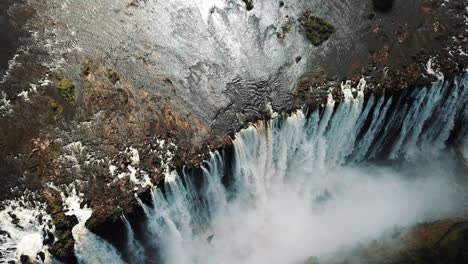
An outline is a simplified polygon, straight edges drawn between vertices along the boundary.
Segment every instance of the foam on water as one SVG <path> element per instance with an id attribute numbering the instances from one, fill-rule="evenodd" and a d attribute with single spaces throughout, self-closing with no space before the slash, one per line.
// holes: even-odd
<path id="1" fill-rule="evenodd" d="M 89 231 L 85 225 L 86 221 L 92 216 L 92 210 L 89 208 L 80 206 L 83 200 L 83 196 L 79 194 L 74 186 L 69 188 L 68 195 L 62 194 L 66 211 L 66 215 L 75 215 L 79 222 L 72 230 L 73 236 L 75 240 L 75 253 L 80 263 L 87 263 L 91 264 L 112 262 L 113 263 L 125 263 L 121 258 L 121 256 L 113 246 Z"/>
<path id="2" fill-rule="evenodd" d="M 50 261 L 50 256 L 47 250 L 47 246 L 43 244 L 43 239 L 48 236 L 48 232 L 53 232 L 54 228 L 52 224 L 51 217 L 45 212 L 45 205 L 35 200 L 33 193 L 14 200 L 6 201 L 1 204 L 0 217 L 0 263 L 12 261 L 17 262 L 22 255 L 26 255 L 32 260 L 38 260 L 37 256 L 39 252 L 45 253 L 46 263 Z"/>

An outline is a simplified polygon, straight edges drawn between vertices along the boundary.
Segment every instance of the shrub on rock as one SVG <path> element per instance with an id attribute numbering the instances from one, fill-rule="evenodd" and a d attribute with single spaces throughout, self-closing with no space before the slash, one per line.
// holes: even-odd
<path id="1" fill-rule="evenodd" d="M 305 28 L 307 37 L 312 43 L 313 45 L 318 46 L 329 39 L 330 37 L 336 30 L 334 26 L 328 23 L 325 19 L 315 16 L 310 16 L 304 20 L 303 24 Z"/>
<path id="2" fill-rule="evenodd" d="M 72 80 L 68 78 L 62 78 L 59 83 L 59 88 L 58 88 L 60 93 L 64 98 L 68 100 L 72 100 L 74 96 L 74 92 L 75 86 Z"/>

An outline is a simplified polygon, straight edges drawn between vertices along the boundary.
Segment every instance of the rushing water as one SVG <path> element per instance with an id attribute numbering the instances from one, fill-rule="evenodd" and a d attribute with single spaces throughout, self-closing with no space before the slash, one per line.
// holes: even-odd
<path id="1" fill-rule="evenodd" d="M 364 81 L 355 89 L 343 84 L 345 99 L 339 104 L 330 97 L 325 108 L 305 114 L 301 111 L 252 126 L 236 134 L 232 155 L 222 152 L 213 152 L 209 161 L 205 162 L 199 175 L 186 171 L 168 176 L 163 190 L 153 191 L 152 206 L 141 203 L 146 219 L 143 228 L 146 234 L 144 241 L 138 241 L 129 222 L 123 218 L 127 231 L 127 250 L 132 252 L 126 261 L 133 263 L 145 262 L 178 264 L 191 263 L 299 263 L 311 256 L 326 257 L 339 250 L 380 237 L 383 233 L 398 227 L 406 227 L 419 222 L 465 213 L 461 209 L 466 207 L 466 193 L 456 183 L 456 176 L 467 171 L 459 168 L 459 163 L 466 162 L 466 145 L 468 117 L 468 77 L 457 78 L 453 86 L 440 81 L 427 88 L 410 91 L 399 97 L 364 98 Z M 83 247 L 79 256 L 82 261 L 101 253 Z"/>

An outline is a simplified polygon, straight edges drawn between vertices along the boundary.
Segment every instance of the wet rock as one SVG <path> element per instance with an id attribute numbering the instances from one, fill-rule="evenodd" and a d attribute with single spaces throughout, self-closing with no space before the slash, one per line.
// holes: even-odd
<path id="1" fill-rule="evenodd" d="M 45 194 L 47 202 L 47 213 L 51 215 L 56 229 L 55 231 L 56 237 L 55 241 L 49 248 L 49 252 L 56 258 L 61 261 L 68 263 L 77 263 L 76 257 L 74 253 L 74 246 L 75 242 L 72 234 L 72 230 L 75 225 L 79 223 L 75 216 L 69 216 L 65 215 L 63 208 L 61 196 L 57 191 L 53 190 L 47 190 Z"/>
<path id="2" fill-rule="evenodd" d="M 8 66 L 8 61 L 12 58 L 15 51 L 16 50 L 15 45 L 13 38 L 15 33 L 13 27 L 10 23 L 8 16 L 8 9 L 9 1 L 2 1 L 0 4 L 0 43 L 3 43 L 0 47 L 0 80 L 2 74 Z"/>
<path id="3" fill-rule="evenodd" d="M 210 235 L 207 239 L 207 243 L 211 244 L 213 239 L 215 235 L 213 234 L 214 235 Z"/>
<path id="4" fill-rule="evenodd" d="M 43 240 L 43 245 L 48 245 L 52 244 L 55 240 L 55 238 L 53 234 L 49 231 L 44 231 Z"/>
<path id="5" fill-rule="evenodd" d="M 30 257 L 26 255 L 22 255 L 21 254 L 20 259 L 21 264 L 27 264 L 31 263 L 30 258 Z"/>
<path id="6" fill-rule="evenodd" d="M 254 0 L 243 0 L 244 4 L 245 2 L 246 8 L 248 11 L 249 11 L 253 9 L 254 8 L 253 1 Z"/>
<path id="7" fill-rule="evenodd" d="M 389 12 L 393 8 L 394 0 L 373 0 L 373 5 L 375 10 L 379 12 Z"/>
<path id="8" fill-rule="evenodd" d="M 38 253 L 36 257 L 36 258 L 42 262 L 45 262 L 45 253 L 41 251 L 41 252 Z"/>

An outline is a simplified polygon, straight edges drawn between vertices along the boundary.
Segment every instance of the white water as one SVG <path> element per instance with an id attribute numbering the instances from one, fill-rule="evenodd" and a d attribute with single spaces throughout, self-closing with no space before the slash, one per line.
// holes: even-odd
<path id="1" fill-rule="evenodd" d="M 356 16 L 361 16 L 366 3 L 347 0 L 336 1 L 320 0 L 298 0 L 286 2 L 284 7 L 280 7 L 279 1 L 255 0 L 255 8 L 248 12 L 243 0 L 179 0 L 163 1 L 95 0 L 92 5 L 86 0 L 48 0 L 44 17 L 50 16 L 57 24 L 53 29 L 45 29 L 44 43 L 49 53 L 57 55 L 57 67 L 63 67 L 63 54 L 76 53 L 99 61 L 113 58 L 109 62 L 116 71 L 133 83 L 135 87 L 144 86 L 147 92 L 155 91 L 164 96 L 175 95 L 170 97 L 179 101 L 181 106 L 188 107 L 192 113 L 211 121 L 216 113 L 230 105 L 236 93 L 249 93 L 253 83 L 268 82 L 268 86 L 257 90 L 256 93 L 266 94 L 270 97 L 258 98 L 268 103 L 279 94 L 291 92 L 301 78 L 320 57 L 336 49 L 336 62 L 340 63 L 338 58 L 354 46 L 356 33 L 364 29 L 360 23 L 356 23 Z M 307 11 L 312 11 L 317 15 L 324 17 L 338 29 L 331 39 L 318 48 L 310 44 L 298 19 Z M 242 88 L 228 87 L 230 83 L 241 83 Z M 171 80 L 171 85 L 165 84 L 164 80 Z M 296 57 L 301 57 L 300 62 L 296 63 Z M 137 6 L 129 5 L 134 2 Z"/>
<path id="2" fill-rule="evenodd" d="M 129 222 L 126 217 L 122 214 L 121 219 L 125 225 L 127 233 L 126 240 L 127 238 L 127 248 L 131 255 L 132 260 L 137 263 L 144 263 L 145 261 L 144 250 L 140 243 L 137 241 L 133 230 Z"/>
<path id="3" fill-rule="evenodd" d="M 202 179 L 185 173 L 166 179 L 165 194 L 157 189 L 153 194 L 153 209 L 140 202 L 148 219 L 147 230 L 152 243 L 161 250 L 162 263 L 299 263 L 311 256 L 325 258 L 334 252 L 377 238 L 396 227 L 408 227 L 417 223 L 455 215 L 466 205 L 466 194 L 458 188 L 454 181 L 455 169 L 453 152 L 445 147 L 456 123 L 465 125 L 468 118 L 466 109 L 468 101 L 468 77 L 457 79 L 458 84 L 445 96 L 448 87 L 441 81 L 428 88 L 414 91 L 409 97 L 413 98 L 411 103 L 398 102 L 397 110 L 390 111 L 392 102 L 397 102 L 398 98 L 377 100 L 371 97 L 366 105 L 362 90 L 366 84 L 361 81 L 356 99 L 352 96 L 351 87 L 344 85 L 345 100 L 334 111 L 336 103 L 330 98 L 323 112 L 313 112 L 308 119 L 300 110 L 283 120 L 278 119 L 246 129 L 237 134 L 234 143 L 234 164 L 225 164 L 223 153 L 214 152 L 210 161 L 204 163 Z M 398 159 L 398 166 L 379 166 L 366 162 L 372 156 L 387 159 Z M 222 183 L 225 166 L 232 166 L 233 171 L 228 185 Z M 466 142 L 466 127 L 458 137 L 457 142 Z M 466 146 L 461 143 L 458 150 L 466 155 Z M 194 181 L 203 182 L 201 190 L 198 186 Z"/>
<path id="4" fill-rule="evenodd" d="M 66 211 L 65 215 L 75 215 L 79 222 L 72 230 L 73 236 L 75 240 L 75 253 L 80 263 L 88 264 L 105 263 L 110 263 L 109 261 L 116 264 L 125 263 L 121 258 L 120 255 L 115 248 L 99 237 L 88 230 L 85 226 L 86 221 L 91 217 L 92 213 L 91 208 L 81 208 L 80 204 L 82 203 L 83 198 L 77 192 L 75 187 L 73 187 L 68 192 L 68 196 L 63 195 L 62 199 L 63 199 Z"/>
<path id="5" fill-rule="evenodd" d="M 19 261 L 21 255 L 27 255 L 30 259 L 40 261 L 36 258 L 39 251 L 44 253 L 46 262 L 50 261 L 50 256 L 47 250 L 47 246 L 43 245 L 43 238 L 46 231 L 53 232 L 53 229 L 48 226 L 51 222 L 51 217 L 45 211 L 45 204 L 36 201 L 31 203 L 34 198 L 30 199 L 23 196 L 18 199 L 5 202 L 1 204 L 2 208 L 0 212 L 0 263 L 6 263 L 10 261 L 14 262 Z"/>

